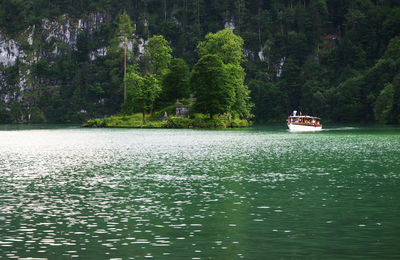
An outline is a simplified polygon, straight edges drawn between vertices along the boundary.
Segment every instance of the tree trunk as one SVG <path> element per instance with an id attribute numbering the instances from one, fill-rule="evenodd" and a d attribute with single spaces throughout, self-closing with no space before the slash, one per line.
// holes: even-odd
<path id="1" fill-rule="evenodd" d="M 164 19 L 166 22 L 167 18 L 167 0 L 164 0 Z"/>
<path id="2" fill-rule="evenodd" d="M 154 116 L 154 108 L 153 110 L 154 106 L 154 101 L 152 101 L 151 104 L 150 115 L 153 116 Z"/>
<path id="3" fill-rule="evenodd" d="M 127 94 L 126 87 L 126 75 L 127 59 L 127 41 L 125 37 L 124 48 L 124 79 L 123 77 L 124 85 L 124 103 L 126 103 Z"/>
<path id="4" fill-rule="evenodd" d="M 240 33 L 241 25 L 241 0 L 238 0 L 237 4 L 238 2 L 238 29 Z"/>
<path id="5" fill-rule="evenodd" d="M 200 5 L 199 1 L 201 0 L 197 0 L 197 22 L 196 20 L 197 24 L 199 33 L 200 33 L 200 26 L 201 28 L 200 21 Z"/>
<path id="6" fill-rule="evenodd" d="M 144 110 L 142 112 L 143 120 L 142 120 L 144 124 L 146 121 L 146 115 Z"/>
<path id="7" fill-rule="evenodd" d="M 259 44 L 262 50 L 261 34 L 261 24 L 260 26 L 261 21 L 259 20 L 261 20 L 261 16 L 260 11 L 261 8 L 259 8 L 258 11 L 257 20 L 258 32 L 258 36 Z"/>

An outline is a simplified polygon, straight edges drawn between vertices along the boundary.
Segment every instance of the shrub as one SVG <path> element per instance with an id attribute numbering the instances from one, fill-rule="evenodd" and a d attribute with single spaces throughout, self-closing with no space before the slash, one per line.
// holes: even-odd
<path id="1" fill-rule="evenodd" d="M 211 123 L 208 119 L 207 121 L 207 119 L 198 117 L 194 119 L 194 127 L 199 128 L 209 128 L 213 127 L 212 121 Z"/>
<path id="2" fill-rule="evenodd" d="M 227 123 L 228 121 L 217 118 L 209 119 L 211 118 L 204 118 L 198 117 L 194 119 L 193 122 L 194 127 L 203 128 L 225 128 L 227 127 Z"/>
<path id="3" fill-rule="evenodd" d="M 208 116 L 204 114 L 198 113 L 193 113 L 191 116 L 196 119 L 204 119 L 208 118 Z"/>
<path id="4" fill-rule="evenodd" d="M 34 108 L 31 114 L 30 122 L 33 123 L 46 123 L 47 121 L 47 120 L 42 111 L 36 108 L 35 110 Z"/>
<path id="5" fill-rule="evenodd" d="M 84 127 L 104 127 L 106 126 L 103 120 L 101 119 L 91 119 L 93 120 L 88 120 L 86 124 L 84 124 Z"/>
<path id="6" fill-rule="evenodd" d="M 214 118 L 210 120 L 212 121 L 215 128 L 226 128 L 227 124 L 226 125 L 227 120 L 225 120 L 218 118 Z"/>
<path id="7" fill-rule="evenodd" d="M 165 126 L 169 128 L 188 128 L 192 126 L 193 125 L 193 121 L 192 120 L 188 118 L 178 117 L 169 117 L 167 121 Z"/>
<path id="8" fill-rule="evenodd" d="M 237 119 L 233 119 L 231 122 L 231 127 L 235 128 L 242 127 L 248 127 L 249 125 L 248 121 L 244 119 L 240 119 L 236 118 Z"/>
<path id="9" fill-rule="evenodd" d="M 152 122 L 148 122 L 146 125 L 146 127 L 157 128 L 162 128 L 166 127 L 167 123 L 159 121 L 150 121 Z"/>
<path id="10" fill-rule="evenodd" d="M 212 119 L 203 114 L 194 114 L 194 119 L 171 116 L 168 118 L 167 122 L 163 122 L 152 117 L 146 117 L 149 119 L 144 124 L 142 121 L 142 115 L 139 113 L 134 115 L 114 116 L 109 117 L 102 119 L 96 119 L 88 120 L 84 125 L 84 127 L 124 127 L 128 128 L 137 127 L 172 128 L 222 128 L 231 127 L 233 128 L 246 127 L 250 126 L 247 120 L 237 118 L 230 120 L 218 117 L 217 116 Z"/>

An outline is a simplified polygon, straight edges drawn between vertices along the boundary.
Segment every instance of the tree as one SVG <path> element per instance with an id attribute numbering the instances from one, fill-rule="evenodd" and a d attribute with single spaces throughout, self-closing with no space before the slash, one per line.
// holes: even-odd
<path id="1" fill-rule="evenodd" d="M 0 101 L 0 123 L 4 124 L 5 123 L 10 123 L 11 119 L 10 117 L 11 117 L 10 113 L 7 111 L 6 104 L 2 101 Z"/>
<path id="2" fill-rule="evenodd" d="M 392 83 L 388 83 L 385 87 L 380 93 L 380 94 L 376 100 L 374 107 L 374 110 L 375 118 L 378 122 L 383 123 L 394 123 L 392 118 L 392 111 L 394 98 L 394 94 L 395 90 Z"/>
<path id="3" fill-rule="evenodd" d="M 301 94 L 302 94 L 299 105 L 299 109 L 304 113 L 312 113 L 316 116 L 321 116 L 317 112 L 313 106 L 314 96 L 318 91 L 320 94 L 320 86 L 318 81 L 316 80 L 307 80 L 301 87 Z M 292 107 L 293 109 L 296 107 Z"/>
<path id="4" fill-rule="evenodd" d="M 235 35 L 231 29 L 224 29 L 214 34 L 210 33 L 205 37 L 205 41 L 199 43 L 197 47 L 199 54 L 203 57 L 210 55 L 216 55 L 223 63 L 223 70 L 225 70 L 226 76 L 223 84 L 227 85 L 234 90 L 234 95 L 230 98 L 234 99 L 229 109 L 222 112 L 232 112 L 233 114 L 243 118 L 250 118 L 250 111 L 253 105 L 250 101 L 250 92 L 244 82 L 246 74 L 241 64 L 244 60 L 245 56 L 243 52 L 243 39 L 239 36 Z"/>
<path id="5" fill-rule="evenodd" d="M 245 57 L 242 47 L 243 47 L 243 39 L 239 36 L 235 35 L 231 29 L 224 29 L 216 33 L 212 33 L 206 34 L 205 41 L 198 43 L 197 48 L 200 56 L 204 56 L 210 54 L 214 54 L 218 56 L 223 62 L 225 64 L 231 63 L 236 64 L 240 64 L 244 61 Z"/>
<path id="6" fill-rule="evenodd" d="M 262 121 L 272 122 L 274 121 L 279 122 L 286 117 L 286 113 L 287 99 L 284 92 L 281 88 L 277 87 L 275 84 L 268 82 L 264 80 L 256 80 L 252 79 L 249 83 L 253 100 L 258 104 L 255 108 L 254 111 L 257 120 Z"/>
<path id="7" fill-rule="evenodd" d="M 143 116 L 143 122 L 147 121 L 145 115 L 148 111 L 152 112 L 153 110 L 155 100 L 159 97 L 162 89 L 161 84 L 162 75 L 166 72 L 172 58 L 171 52 L 172 51 L 164 37 L 159 35 L 157 35 L 150 38 L 145 48 L 144 64 L 141 75 L 140 76 L 135 67 L 131 67 L 131 71 L 127 76 L 128 93 L 127 104 L 123 106 L 123 113 L 133 113 L 138 110 L 142 112 Z"/>
<path id="8" fill-rule="evenodd" d="M 240 65 L 230 64 L 225 65 L 225 69 L 227 72 L 228 77 L 226 78 L 227 84 L 231 85 L 234 89 L 235 93 L 235 100 L 232 106 L 231 111 L 234 115 L 238 115 L 239 117 L 247 119 L 251 117 L 251 110 L 254 105 L 250 101 L 250 91 L 246 85 L 244 85 L 244 79 L 246 75 L 243 68 Z"/>
<path id="9" fill-rule="evenodd" d="M 154 75 L 150 74 L 146 75 L 143 78 L 134 71 L 131 71 L 127 76 L 128 96 L 127 101 L 123 109 L 125 113 L 133 113 L 136 109 L 141 111 L 143 116 L 143 122 L 147 121 L 146 120 L 146 112 L 153 109 L 154 102 L 162 90 L 158 79 Z"/>
<path id="10" fill-rule="evenodd" d="M 220 57 L 216 55 L 210 54 L 202 57 L 194 67 L 191 79 L 191 85 L 197 100 L 194 106 L 195 111 L 202 113 L 209 114 L 211 119 L 215 114 L 228 112 L 235 101 L 235 90 L 232 84 L 227 81 L 229 74 Z"/>
<path id="11" fill-rule="evenodd" d="M 124 71 L 124 104 L 126 101 L 127 96 L 126 83 L 126 77 L 128 49 L 128 41 L 132 43 L 133 43 L 133 41 L 132 36 L 134 32 L 134 28 L 132 27 L 132 23 L 129 16 L 125 11 L 119 18 L 117 33 L 117 36 L 118 42 L 123 44 L 124 54 L 124 67 L 123 65 Z"/>
<path id="12" fill-rule="evenodd" d="M 392 38 L 389 43 L 387 48 L 384 54 L 384 58 L 389 59 L 387 58 L 391 58 L 394 60 L 400 58 L 400 36 L 395 36 L 397 37 Z"/>
<path id="13" fill-rule="evenodd" d="M 190 89 L 189 85 L 190 75 L 189 67 L 188 66 L 183 59 L 176 58 L 172 60 L 170 68 L 163 76 L 162 80 L 163 92 L 163 99 L 168 102 L 174 102 L 175 100 L 189 97 L 190 93 Z"/>
<path id="14" fill-rule="evenodd" d="M 148 63 L 148 67 L 146 73 L 155 74 L 159 78 L 162 73 L 167 69 L 170 63 L 172 58 L 171 54 L 172 50 L 163 36 L 159 35 L 155 35 L 149 39 L 145 51 L 145 56 Z"/>
<path id="15" fill-rule="evenodd" d="M 399 114 L 400 108 L 400 73 L 398 73 L 392 82 L 387 84 L 381 92 L 376 100 L 374 107 L 374 112 L 376 120 L 382 123 L 395 124 L 400 123 L 400 118 Z"/>
<path id="16" fill-rule="evenodd" d="M 301 88 L 300 79 L 301 81 L 300 74 L 300 68 L 296 63 L 294 59 L 288 58 L 285 63 L 283 68 L 281 80 L 278 85 L 279 85 L 286 90 L 284 91 L 288 94 L 289 98 L 289 104 L 290 106 L 289 111 L 291 111 L 299 107 L 301 98 Z"/>
<path id="17" fill-rule="evenodd" d="M 319 47 L 319 41 L 325 27 L 326 21 L 328 14 L 326 0 L 312 0 L 309 5 L 308 8 L 308 22 L 311 23 L 311 27 L 309 33 L 309 35 L 312 40 L 312 42 L 317 43 L 318 49 Z"/>
<path id="18" fill-rule="evenodd" d="M 308 52 L 307 40 L 305 35 L 301 33 L 296 33 L 292 31 L 290 32 L 289 32 L 287 38 L 288 36 L 287 51 L 288 57 L 293 59 L 297 62 L 302 63 L 306 59 Z"/>
<path id="19" fill-rule="evenodd" d="M 383 32 L 386 37 L 388 40 L 397 35 L 399 35 L 400 31 L 400 9 L 398 6 L 397 8 L 393 8 L 389 10 L 391 11 L 387 14 L 386 18 L 383 23 Z"/>
<path id="20" fill-rule="evenodd" d="M 362 103 L 362 95 L 361 91 L 363 85 L 365 85 L 364 79 L 362 75 L 357 76 L 349 79 L 339 85 L 336 90 L 336 94 L 337 104 L 332 113 L 336 118 L 334 118 L 335 121 L 346 122 L 355 122 L 366 121 L 364 113 L 365 108 Z"/>

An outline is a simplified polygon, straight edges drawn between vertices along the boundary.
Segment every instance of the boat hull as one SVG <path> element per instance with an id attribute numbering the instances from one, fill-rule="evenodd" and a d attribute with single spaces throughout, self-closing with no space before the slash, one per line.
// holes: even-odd
<path id="1" fill-rule="evenodd" d="M 292 132 L 311 132 L 320 131 L 322 130 L 322 126 L 314 126 L 306 125 L 292 124 L 288 124 L 289 130 Z"/>

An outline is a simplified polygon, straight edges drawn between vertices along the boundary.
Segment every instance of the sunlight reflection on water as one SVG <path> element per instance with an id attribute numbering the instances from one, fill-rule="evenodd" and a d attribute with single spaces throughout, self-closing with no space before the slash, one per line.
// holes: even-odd
<path id="1" fill-rule="evenodd" d="M 80 129 L 59 129 L 55 130 L 0 131 L 0 255 L 10 258 L 103 258 L 210 259 L 233 258 L 260 259 L 267 254 L 273 258 L 307 257 L 336 259 L 345 256 L 359 256 L 385 258 L 400 256 L 397 246 L 400 230 L 397 204 L 400 169 L 400 136 L 396 134 L 388 135 L 360 135 L 356 132 L 336 131 L 303 135 L 265 129 L 232 131 Z"/>

